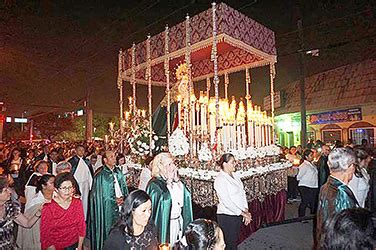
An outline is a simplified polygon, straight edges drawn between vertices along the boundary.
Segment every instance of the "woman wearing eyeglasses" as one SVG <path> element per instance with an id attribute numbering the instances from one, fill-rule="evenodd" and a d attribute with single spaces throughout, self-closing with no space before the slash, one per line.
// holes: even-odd
<path id="1" fill-rule="evenodd" d="M 56 176 L 54 183 L 56 194 L 50 203 L 44 205 L 42 210 L 41 225 L 41 241 L 42 249 L 82 249 L 83 240 L 85 235 L 86 229 L 83 207 L 81 200 L 73 196 L 74 192 L 73 181 L 73 176 L 69 173 L 61 173 Z"/>

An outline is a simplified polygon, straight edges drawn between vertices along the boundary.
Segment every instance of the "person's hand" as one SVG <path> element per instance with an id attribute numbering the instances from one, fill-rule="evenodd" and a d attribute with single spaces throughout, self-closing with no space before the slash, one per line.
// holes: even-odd
<path id="1" fill-rule="evenodd" d="M 249 225 L 249 224 L 252 220 L 252 218 L 251 213 L 247 211 L 243 211 L 241 215 L 242 215 L 243 219 L 244 220 L 242 220 L 245 225 L 245 226 Z"/>
<path id="2" fill-rule="evenodd" d="M 116 203 L 118 206 L 122 205 L 124 201 L 123 197 L 119 197 L 121 198 L 116 198 Z"/>

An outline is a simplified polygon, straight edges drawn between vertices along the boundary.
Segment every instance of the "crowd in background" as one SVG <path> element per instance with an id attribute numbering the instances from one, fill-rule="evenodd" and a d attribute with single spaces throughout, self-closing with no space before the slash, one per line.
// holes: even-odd
<path id="1" fill-rule="evenodd" d="M 241 225 L 249 225 L 252 221 L 252 212 L 248 208 L 243 183 L 235 170 L 236 160 L 232 154 L 223 154 L 218 163 L 221 169 L 214 183 L 214 188 L 219 200 L 217 208 L 217 222 L 204 219 L 193 220 L 192 203 L 190 191 L 179 177 L 174 157 L 165 151 L 147 159 L 140 175 L 138 189 L 127 186 L 127 177 L 126 156 L 105 147 L 104 142 L 78 143 L 65 142 L 59 143 L 19 143 L 0 143 L 0 249 L 13 249 L 17 247 L 23 249 L 122 249 L 126 246 L 138 249 L 157 249 L 164 244 L 179 249 L 236 249 Z M 375 211 L 376 203 L 375 193 L 376 163 L 373 157 L 373 149 L 366 140 L 360 145 L 335 143 L 334 145 L 326 145 L 320 141 L 310 142 L 305 149 L 301 147 L 281 148 L 281 158 L 291 162 L 294 167 L 288 168 L 288 203 L 300 201 L 298 212 L 299 217 L 305 217 L 307 207 L 311 214 L 317 214 L 315 230 L 315 247 L 325 249 L 331 249 L 331 244 L 361 244 L 369 246 L 371 250 L 376 246 L 371 211 Z M 358 233 L 343 237 L 346 230 Z M 367 224 L 365 229 L 359 223 L 359 217 Z M 347 227 L 340 231 L 340 226 Z M 367 237 L 361 238 L 364 233 Z"/>

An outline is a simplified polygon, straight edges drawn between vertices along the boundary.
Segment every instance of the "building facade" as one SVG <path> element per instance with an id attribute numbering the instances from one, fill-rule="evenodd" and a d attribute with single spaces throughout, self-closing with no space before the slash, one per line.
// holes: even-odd
<path id="1" fill-rule="evenodd" d="M 320 140 L 326 143 L 330 143 L 339 140 L 345 143 L 351 139 L 354 144 L 360 144 L 362 139 L 366 139 L 372 145 L 376 146 L 376 59 L 368 60 L 340 67 L 305 78 L 305 83 L 307 118 L 307 138 L 315 140 Z M 281 89 L 282 106 L 276 110 L 276 128 L 278 143 L 284 146 L 300 145 L 300 86 L 298 80 Z"/>

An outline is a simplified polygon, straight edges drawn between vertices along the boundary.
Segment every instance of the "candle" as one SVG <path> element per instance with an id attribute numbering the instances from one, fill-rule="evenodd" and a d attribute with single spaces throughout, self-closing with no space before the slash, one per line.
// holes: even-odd
<path id="1" fill-rule="evenodd" d="M 132 103 L 132 97 L 130 96 L 128 97 L 129 105 L 129 110 L 132 111 L 132 105 L 133 101 Z"/>
<path id="2" fill-rule="evenodd" d="M 105 144 L 109 143 L 108 142 L 108 135 L 105 135 Z"/>
<path id="3" fill-rule="evenodd" d="M 196 104 L 196 117 L 197 115 L 196 122 L 196 134 L 199 134 L 200 132 L 199 130 L 201 129 L 200 112 L 200 105 L 198 101 Z"/>
<path id="4" fill-rule="evenodd" d="M 181 96 L 179 95 L 177 96 L 178 104 L 178 127 L 181 128 L 180 124 L 181 114 Z"/>

